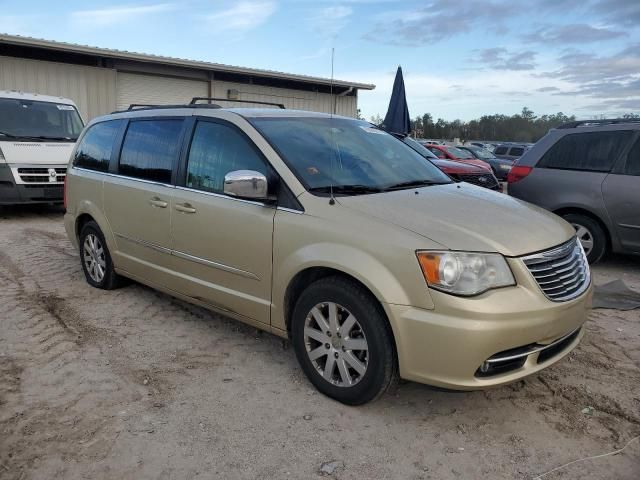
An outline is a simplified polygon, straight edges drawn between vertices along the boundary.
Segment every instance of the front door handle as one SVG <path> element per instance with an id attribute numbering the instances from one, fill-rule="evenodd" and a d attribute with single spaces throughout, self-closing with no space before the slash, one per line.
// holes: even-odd
<path id="1" fill-rule="evenodd" d="M 176 204 L 175 207 L 176 210 L 184 213 L 188 213 L 191 214 L 196 213 L 196 209 L 192 207 L 192 205 L 188 203 L 183 203 L 185 204 Z"/>
<path id="2" fill-rule="evenodd" d="M 164 201 L 157 197 L 153 197 L 153 198 L 149 200 L 150 205 L 154 207 L 161 208 L 166 208 L 169 204 L 165 201 Z"/>

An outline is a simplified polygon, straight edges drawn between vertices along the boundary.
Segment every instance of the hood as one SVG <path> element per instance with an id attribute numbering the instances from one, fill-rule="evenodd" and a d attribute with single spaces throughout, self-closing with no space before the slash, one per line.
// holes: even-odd
<path id="1" fill-rule="evenodd" d="M 433 163 L 439 168 L 446 172 L 457 173 L 467 173 L 471 174 L 476 173 L 486 173 L 485 169 L 472 164 L 468 164 L 461 162 L 454 161 L 435 158 L 428 158 Z"/>
<path id="2" fill-rule="evenodd" d="M 35 164 L 58 165 L 64 165 L 68 164 L 71 153 L 75 145 L 75 142 L 28 142 L 0 141 L 0 148 L 7 164 Z"/>
<path id="3" fill-rule="evenodd" d="M 506 195 L 468 184 L 449 184 L 416 189 L 410 189 L 378 194 L 340 197 L 336 200 L 345 207 L 409 230 L 453 250 L 499 252 L 506 256 L 520 256 L 557 246 L 575 235 L 574 229 L 559 217 L 539 208 Z"/>
<path id="4" fill-rule="evenodd" d="M 467 165 L 473 165 L 481 168 L 485 170 L 491 170 L 491 168 L 489 164 L 481 160 L 477 159 L 454 159 L 451 161 L 463 163 Z"/>

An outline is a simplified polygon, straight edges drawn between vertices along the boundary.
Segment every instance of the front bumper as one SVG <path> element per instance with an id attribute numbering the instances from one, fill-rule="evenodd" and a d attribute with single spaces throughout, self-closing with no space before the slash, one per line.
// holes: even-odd
<path id="1" fill-rule="evenodd" d="M 63 184 L 58 183 L 46 184 L 42 183 L 32 184 L 16 184 L 11 168 L 6 164 L 0 164 L 0 205 L 23 204 L 48 203 L 62 203 L 63 199 Z"/>
<path id="2" fill-rule="evenodd" d="M 592 285 L 578 298 L 565 302 L 554 302 L 547 299 L 518 259 L 508 259 L 518 285 L 491 291 L 477 297 L 467 298 L 457 297 L 430 290 L 435 306 L 434 310 L 426 310 L 409 306 L 386 305 L 395 335 L 401 378 L 455 390 L 472 390 L 509 383 L 542 370 L 561 359 L 577 346 L 583 334 L 581 327 L 586 320 L 591 305 Z M 521 353 L 531 349 L 530 353 L 504 368 L 487 370 L 487 360 L 506 358 L 513 352 Z M 559 343 L 548 349 L 539 348 L 555 342 Z"/>

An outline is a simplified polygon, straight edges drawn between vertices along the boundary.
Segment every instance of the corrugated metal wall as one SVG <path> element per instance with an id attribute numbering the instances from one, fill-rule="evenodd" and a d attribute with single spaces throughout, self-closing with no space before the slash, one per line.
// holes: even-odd
<path id="1" fill-rule="evenodd" d="M 96 116 L 108 113 L 114 110 L 116 103 L 116 71 L 110 69 L 64 64 L 60 63 L 0 56 L 0 90 L 19 90 L 27 92 L 66 97 L 72 99 L 77 105 L 83 119 L 87 121 Z"/>
<path id="2" fill-rule="evenodd" d="M 117 77 L 117 106 L 118 110 L 126 109 L 131 104 L 180 104 L 189 103 L 193 97 L 206 97 L 208 93 L 208 82 L 151 75 L 147 75 L 118 72 Z"/>
<path id="3" fill-rule="evenodd" d="M 195 96 L 208 96 L 208 82 L 160 75 L 149 75 L 120 72 L 110 69 L 0 56 L 0 90 L 21 90 L 27 92 L 67 97 L 75 101 L 85 121 L 114 110 L 127 108 L 131 103 L 150 104 L 164 104 L 187 103 Z M 227 98 L 228 89 L 238 90 L 240 100 L 258 100 L 284 104 L 286 108 L 330 113 L 332 109 L 332 96 L 328 94 L 299 90 L 220 81 L 212 81 L 212 93 L 214 97 Z M 357 96 L 336 96 L 336 114 L 355 117 L 357 112 Z M 224 102 L 223 106 L 248 106 L 240 103 Z"/>
<path id="4" fill-rule="evenodd" d="M 251 100 L 266 101 L 284 104 L 286 108 L 331 113 L 332 107 L 332 96 L 329 94 L 255 85 L 239 84 L 229 82 L 213 81 L 213 97 L 227 98 L 227 92 L 231 89 L 239 91 L 238 100 Z M 357 112 L 357 96 L 337 96 L 336 101 L 336 115 L 355 117 Z M 246 104 L 225 102 L 223 106 L 247 106 Z"/>

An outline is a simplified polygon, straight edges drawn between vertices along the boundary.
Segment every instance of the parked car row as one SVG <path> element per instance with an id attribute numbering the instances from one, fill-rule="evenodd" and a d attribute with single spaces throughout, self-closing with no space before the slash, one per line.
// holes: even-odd
<path id="1" fill-rule="evenodd" d="M 475 146 L 462 146 L 458 149 L 467 151 L 470 153 L 476 158 L 488 164 L 496 177 L 500 180 L 505 181 L 514 161 L 498 158 L 490 151 L 484 148 Z"/>
<path id="2" fill-rule="evenodd" d="M 465 162 L 448 160 L 437 157 L 430 149 L 408 136 L 406 136 L 401 139 L 413 149 L 435 165 L 441 170 L 454 180 L 458 182 L 466 182 L 496 191 L 501 191 L 501 185 L 495 176 L 484 167 Z"/>

